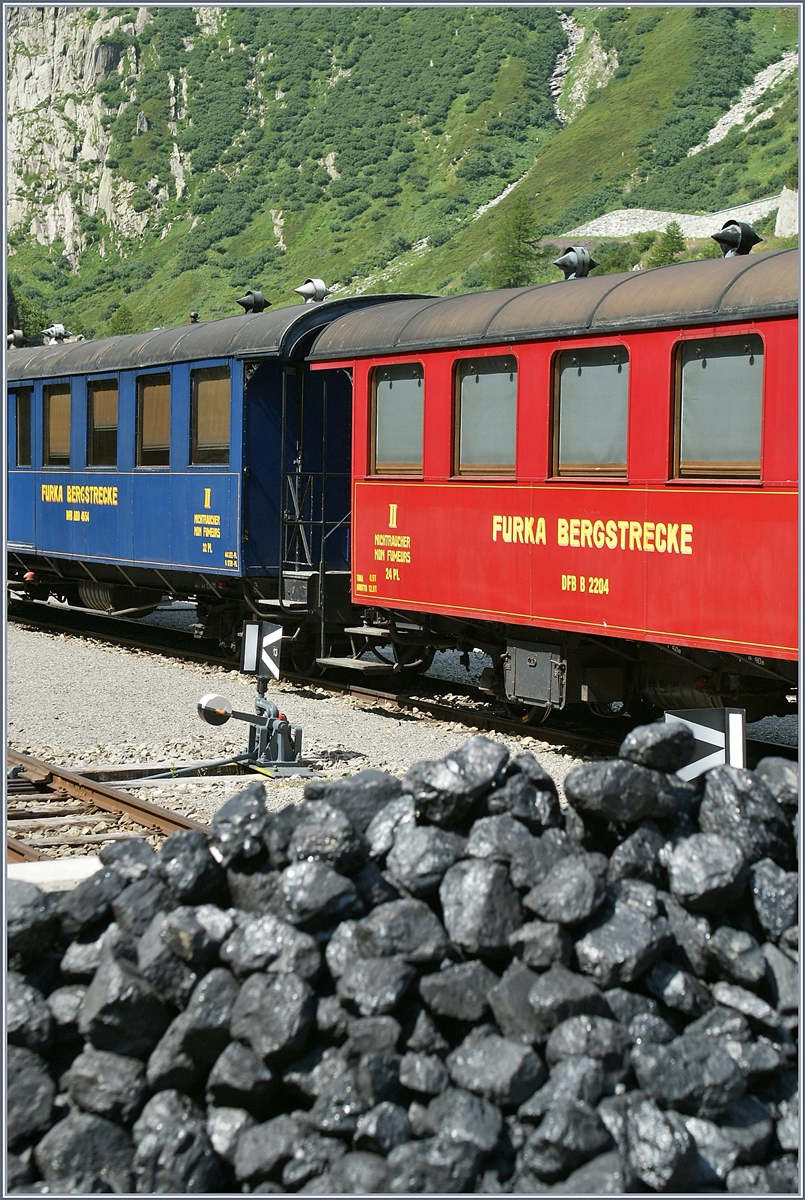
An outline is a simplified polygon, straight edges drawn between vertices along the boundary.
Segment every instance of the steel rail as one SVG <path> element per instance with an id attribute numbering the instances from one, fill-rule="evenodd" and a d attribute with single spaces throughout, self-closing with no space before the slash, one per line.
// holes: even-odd
<path id="1" fill-rule="evenodd" d="M 21 766 L 30 780 L 47 784 L 75 798 L 94 805 L 104 811 L 126 816 L 134 823 L 153 833 L 171 834 L 178 831 L 195 829 L 207 833 L 207 827 L 197 821 L 138 798 L 130 793 L 111 788 L 105 784 L 90 780 L 63 768 L 44 763 L 34 758 L 10 750 L 6 752 L 9 766 Z"/>

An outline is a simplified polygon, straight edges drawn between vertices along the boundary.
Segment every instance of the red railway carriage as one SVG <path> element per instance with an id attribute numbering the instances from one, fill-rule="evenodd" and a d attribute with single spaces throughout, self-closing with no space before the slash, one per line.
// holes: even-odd
<path id="1" fill-rule="evenodd" d="M 410 299 L 340 317 L 319 336 L 310 359 L 315 369 L 348 368 L 353 376 L 352 598 L 367 609 L 363 637 L 390 636 L 396 647 L 483 647 L 493 658 L 490 689 L 538 709 L 584 701 L 601 710 L 739 705 L 751 714 L 791 712 L 797 680 L 798 256 L 795 250 L 673 265 L 656 270 L 439 299 Z"/>

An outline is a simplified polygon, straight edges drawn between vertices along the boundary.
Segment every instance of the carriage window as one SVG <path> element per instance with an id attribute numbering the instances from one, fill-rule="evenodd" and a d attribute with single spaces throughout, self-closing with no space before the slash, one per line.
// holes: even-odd
<path id="1" fill-rule="evenodd" d="M 227 367 L 192 370 L 191 429 L 191 464 L 229 464 L 230 415 L 230 373 Z"/>
<path id="2" fill-rule="evenodd" d="M 513 474 L 515 468 L 517 365 L 513 357 L 492 357 L 461 361 L 457 368 L 456 453 L 455 473 L 460 474 Z"/>
<path id="3" fill-rule="evenodd" d="M 406 364 L 377 368 L 373 376 L 372 445 L 371 473 L 421 473 L 423 460 L 424 373 L 421 364 Z"/>
<path id="4" fill-rule="evenodd" d="M 16 392 L 16 466 L 32 466 L 31 430 L 31 388 L 18 388 Z"/>
<path id="5" fill-rule="evenodd" d="M 118 396 L 117 382 L 112 380 L 88 382 L 87 394 L 88 398 L 88 466 L 117 466 Z"/>
<path id="6" fill-rule="evenodd" d="M 686 341 L 681 347 L 678 358 L 677 385 L 677 422 L 675 444 L 675 475 L 684 476 L 760 477 L 763 359 L 763 344 L 758 334 Z"/>
<path id="7" fill-rule="evenodd" d="M 627 350 L 621 346 L 577 348 L 558 355 L 554 407 L 553 475 L 626 475 L 629 359 Z"/>
<path id="8" fill-rule="evenodd" d="M 170 416 L 170 376 L 166 374 L 138 378 L 137 410 L 137 466 L 169 466 Z"/>
<path id="9" fill-rule="evenodd" d="M 44 407 L 44 465 L 49 466 L 70 467 L 70 427 L 71 393 L 69 384 L 47 385 L 43 388 Z"/>

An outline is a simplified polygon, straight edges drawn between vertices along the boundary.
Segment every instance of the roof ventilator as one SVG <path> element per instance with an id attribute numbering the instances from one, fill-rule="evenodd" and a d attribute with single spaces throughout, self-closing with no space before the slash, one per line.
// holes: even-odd
<path id="1" fill-rule="evenodd" d="M 326 285 L 322 279 L 314 278 L 312 279 L 307 279 L 303 285 L 295 289 L 296 293 L 303 297 L 305 303 L 319 303 L 325 300 L 332 292 Z"/>
<path id="2" fill-rule="evenodd" d="M 586 277 L 590 271 L 597 267 L 599 263 L 593 259 L 587 250 L 582 247 L 569 247 L 564 251 L 563 255 L 554 261 L 553 265 L 561 268 L 564 274 L 565 280 L 569 280 Z"/>
<path id="3" fill-rule="evenodd" d="M 732 219 L 724 223 L 721 230 L 711 236 L 721 247 L 724 258 L 734 257 L 748 254 L 754 246 L 763 240 L 749 224 Z"/>
<path id="4" fill-rule="evenodd" d="M 66 329 L 64 325 L 59 323 L 55 323 L 41 331 L 48 340 L 46 344 L 51 345 L 55 345 L 63 343 L 66 339 L 74 337 L 72 333 Z"/>
<path id="5" fill-rule="evenodd" d="M 244 310 L 244 314 L 262 313 L 266 307 L 270 306 L 271 302 L 266 300 L 262 292 L 255 290 L 248 290 L 245 295 L 236 301 Z"/>

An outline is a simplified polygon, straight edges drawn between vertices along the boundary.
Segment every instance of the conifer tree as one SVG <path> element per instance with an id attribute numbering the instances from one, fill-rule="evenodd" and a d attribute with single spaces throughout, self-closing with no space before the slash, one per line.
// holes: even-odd
<path id="1" fill-rule="evenodd" d="M 509 204 L 495 242 L 490 269 L 490 282 L 493 287 L 498 288 L 526 286 L 532 282 L 538 258 L 538 243 L 541 232 L 537 223 L 532 202 L 524 192 L 518 192 Z"/>
<path id="2" fill-rule="evenodd" d="M 676 261 L 676 257 L 686 249 L 686 242 L 679 225 L 676 221 L 671 221 L 667 226 L 665 232 L 660 235 L 647 260 L 647 266 L 654 267 L 667 265 Z"/>

